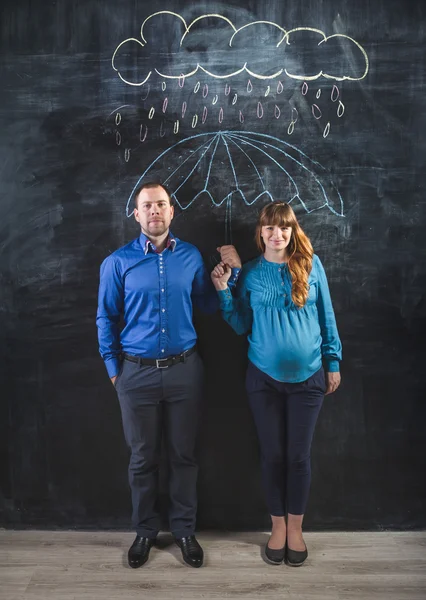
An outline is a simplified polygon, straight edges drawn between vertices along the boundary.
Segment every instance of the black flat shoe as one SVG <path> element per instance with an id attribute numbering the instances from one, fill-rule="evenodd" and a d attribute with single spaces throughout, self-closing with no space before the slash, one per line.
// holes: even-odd
<path id="1" fill-rule="evenodd" d="M 149 554 L 151 548 L 155 543 L 155 539 L 148 538 L 137 535 L 128 552 L 128 563 L 131 568 L 138 568 L 142 566 L 148 560 Z"/>
<path id="2" fill-rule="evenodd" d="M 181 550 L 183 559 L 185 563 L 192 567 L 197 568 L 201 567 L 203 563 L 203 558 L 204 554 L 202 549 L 194 535 L 186 537 L 180 538 L 175 538 L 175 541 Z"/>
<path id="3" fill-rule="evenodd" d="M 265 554 L 268 560 L 272 563 L 277 565 L 282 564 L 283 561 L 285 557 L 285 545 L 283 548 L 277 549 L 273 549 L 269 548 L 268 544 L 266 544 L 265 549 Z"/>
<path id="4" fill-rule="evenodd" d="M 308 551 L 305 545 L 305 551 L 298 551 L 292 550 L 286 546 L 285 559 L 286 564 L 290 566 L 297 567 L 302 566 L 306 560 L 308 556 Z"/>

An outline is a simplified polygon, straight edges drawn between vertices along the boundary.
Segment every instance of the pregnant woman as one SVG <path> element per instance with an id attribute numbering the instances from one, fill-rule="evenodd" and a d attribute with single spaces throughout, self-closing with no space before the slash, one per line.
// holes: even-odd
<path id="1" fill-rule="evenodd" d="M 263 485 L 272 524 L 272 532 L 265 549 L 268 560 L 276 565 L 284 561 L 290 566 L 300 566 L 305 562 L 308 552 L 302 535 L 302 525 L 308 499 L 311 478 L 310 453 L 315 426 L 325 394 L 333 393 L 340 384 L 339 362 L 341 358 L 341 347 L 325 271 L 308 238 L 301 228 L 291 207 L 287 203 L 273 202 L 261 209 L 256 229 L 256 242 L 261 253 L 259 257 L 244 265 L 234 297 L 228 286 L 231 269 L 222 256 L 222 262 L 215 267 L 211 276 L 219 297 L 223 317 L 239 335 L 248 333 L 249 349 L 248 354 L 249 362 L 246 380 L 247 393 L 257 430 L 260 447 Z"/>

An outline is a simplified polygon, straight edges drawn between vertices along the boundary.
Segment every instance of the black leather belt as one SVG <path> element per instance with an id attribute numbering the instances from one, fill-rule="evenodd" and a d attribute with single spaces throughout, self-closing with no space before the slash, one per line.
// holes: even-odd
<path id="1" fill-rule="evenodd" d="M 192 348 L 177 355 L 172 356 L 162 359 L 156 359 L 144 358 L 131 355 L 124 353 L 123 354 L 124 359 L 141 365 L 145 365 L 154 366 L 157 368 L 167 368 L 181 362 L 185 362 L 186 358 L 188 357 L 196 351 L 196 346 L 193 346 Z"/>

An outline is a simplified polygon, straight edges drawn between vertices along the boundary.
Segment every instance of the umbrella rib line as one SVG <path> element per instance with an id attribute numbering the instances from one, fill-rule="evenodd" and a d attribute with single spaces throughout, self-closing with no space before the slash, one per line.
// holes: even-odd
<path id="1" fill-rule="evenodd" d="M 213 143 L 215 138 L 213 138 L 213 139 L 209 146 L 208 147 L 201 156 L 188 175 L 185 179 L 174 192 L 175 195 L 179 190 L 187 181 L 194 172 L 210 148 L 210 147 Z"/>
<path id="2" fill-rule="evenodd" d="M 311 158 L 297 147 L 275 137 L 260 133 L 252 132 L 243 133 L 246 135 L 253 135 L 274 140 L 287 146 L 295 150 L 304 157 L 311 163 L 317 166 L 330 177 L 331 184 L 338 196 L 341 212 L 337 212 L 331 204 L 325 191 L 315 175 L 314 178 L 322 189 L 326 205 L 332 212 L 338 216 L 344 216 L 344 205 L 343 200 L 339 191 L 332 180 L 328 171 L 321 163 Z M 301 166 L 311 173 L 302 163 Z M 261 142 L 274 147 L 272 144 L 267 144 L 267 142 Z M 275 148 L 281 152 L 284 152 L 278 148 Z M 291 160 L 298 162 L 295 158 Z M 256 139 L 251 141 L 257 141 Z"/>
<path id="3" fill-rule="evenodd" d="M 232 143 L 244 154 L 251 163 L 256 172 L 264 190 L 265 192 L 266 188 L 266 187 L 260 174 L 255 164 L 248 154 L 236 143 L 237 142 L 230 137 L 232 136 L 227 136 Z"/>
<path id="4" fill-rule="evenodd" d="M 237 189 L 239 190 L 240 188 L 236 174 L 233 162 L 230 154 L 228 145 L 226 139 L 223 137 L 225 136 L 221 136 L 227 152 L 233 174 Z"/>
<path id="5" fill-rule="evenodd" d="M 313 174 L 309 169 L 296 159 L 286 152 L 277 147 L 272 144 L 268 143 L 264 141 L 259 141 L 255 139 L 247 137 L 236 137 L 242 141 L 244 140 L 248 140 L 256 144 L 264 144 L 264 145 L 274 149 L 283 154 L 288 158 L 293 161 L 295 162 L 301 167 L 306 170 L 310 173 Z M 325 168 L 320 165 L 323 169 L 326 172 Z M 304 154 L 300 152 L 299 150 L 299 153 Z M 272 159 L 271 155 L 270 158 Z"/>
<path id="6" fill-rule="evenodd" d="M 315 173 L 314 173 L 301 163 L 283 150 L 273 145 L 263 141 L 259 142 L 251 138 L 247 138 L 249 140 L 255 143 L 262 143 L 269 147 L 270 147 L 285 155 L 286 157 L 295 162 L 308 172 L 311 176 L 316 182 L 320 188 L 323 194 L 324 199 L 329 209 L 337 215 L 341 216 L 330 204 L 327 194 L 322 184 L 319 180 Z M 331 184 L 334 189 L 337 193 L 341 204 L 342 213 L 343 215 L 343 201 L 340 194 L 339 190 L 335 187 L 330 177 Z M 319 163 L 315 163 L 317 164 L 327 173 L 326 169 Z M 300 198 L 297 186 L 296 185 L 297 194 L 301 202 L 303 203 L 302 199 Z M 267 155 L 273 160 L 272 156 L 265 153 Z M 245 140 L 246 138 L 238 138 L 239 139 Z M 299 151 L 299 152 L 305 156 L 305 154 Z M 311 162 L 316 162 L 311 160 L 310 158 Z M 262 151 L 259 147 L 258 149 Z"/>
<path id="7" fill-rule="evenodd" d="M 183 143 L 192 139 L 207 135 L 217 135 L 217 133 L 212 134 L 208 133 L 206 134 L 197 134 L 181 140 L 169 148 L 163 151 L 147 168 L 143 173 L 138 180 L 131 193 L 127 202 L 126 209 L 126 216 L 129 217 L 133 214 L 133 210 L 129 215 L 128 212 L 128 208 L 131 201 L 134 193 L 142 179 L 155 163 L 159 161 L 163 156 L 174 148 Z"/>
<path id="8" fill-rule="evenodd" d="M 195 154 L 191 154 L 193 155 L 188 156 L 167 178 L 164 182 L 166 184 L 173 175 Z M 205 153 L 203 155 L 210 149 L 210 147 L 213 143 L 215 138 L 213 138 L 209 145 L 206 149 Z M 204 144 L 201 145 L 194 150 L 194 153 L 198 152 L 203 146 Z"/>
<path id="9" fill-rule="evenodd" d="M 313 163 L 320 167 L 323 171 L 328 172 L 323 165 L 310 157 L 305 153 L 297 147 L 276 137 L 265 134 L 254 132 L 236 132 L 236 134 L 246 135 L 251 136 L 249 135 L 257 136 L 278 142 L 287 146 L 293 149 L 303 156 L 312 163 Z M 230 131 L 231 134 L 235 133 L 235 131 Z M 259 140 L 260 143 L 263 140 Z M 268 142 L 263 142 L 266 143 Z"/>
<path id="10" fill-rule="evenodd" d="M 217 134 L 216 143 L 215 147 L 212 153 L 209 166 L 208 171 L 206 178 L 204 187 L 204 191 L 207 191 L 210 175 L 214 159 L 216 153 L 220 138 L 220 134 Z"/>
<path id="11" fill-rule="evenodd" d="M 287 176 L 293 184 L 295 188 L 297 196 L 299 196 L 299 192 L 298 187 L 296 183 L 289 173 L 286 171 L 287 170 L 271 156 L 266 152 L 260 148 L 248 141 L 244 138 L 240 138 L 237 136 L 238 141 L 243 141 L 257 150 L 261 152 L 265 155 L 281 169 Z"/>

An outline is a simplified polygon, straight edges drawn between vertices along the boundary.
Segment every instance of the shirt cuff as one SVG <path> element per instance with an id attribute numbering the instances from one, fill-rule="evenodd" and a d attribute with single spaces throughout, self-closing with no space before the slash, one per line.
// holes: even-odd
<path id="1" fill-rule="evenodd" d="M 241 270 L 241 268 L 232 268 L 231 271 L 231 275 L 228 281 L 228 285 L 234 285 L 237 283 Z"/>
<path id="2" fill-rule="evenodd" d="M 325 357 L 326 369 L 327 372 L 339 372 L 340 370 L 340 364 L 338 360 Z"/>
<path id="3" fill-rule="evenodd" d="M 232 305 L 233 301 L 231 290 L 230 290 L 228 286 L 225 290 L 220 290 L 217 292 L 219 297 L 220 307 L 220 308 L 224 308 L 230 305 Z"/>
<path id="4" fill-rule="evenodd" d="M 117 376 L 119 372 L 120 368 L 120 362 L 118 358 L 112 358 L 105 361 L 105 365 L 109 376 L 111 378 Z"/>

